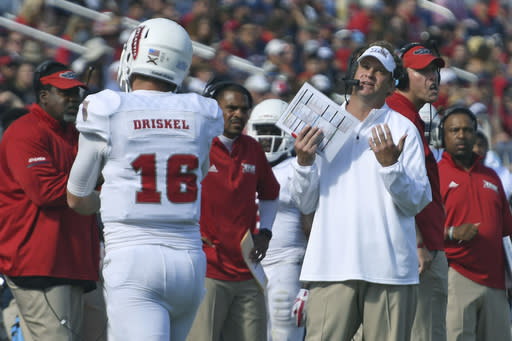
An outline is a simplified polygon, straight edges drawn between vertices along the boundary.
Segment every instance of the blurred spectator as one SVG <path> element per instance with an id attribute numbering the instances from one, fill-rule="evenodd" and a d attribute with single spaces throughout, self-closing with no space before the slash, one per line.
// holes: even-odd
<path id="1" fill-rule="evenodd" d="M 210 80 L 214 77 L 211 67 L 207 61 L 203 60 L 200 60 L 191 66 L 189 75 L 184 82 L 184 86 L 187 91 L 194 92 L 202 95 L 204 91 L 209 80 Z"/>
<path id="2" fill-rule="evenodd" d="M 7 39 L 5 45 L 5 51 L 10 54 L 19 55 L 21 54 L 25 40 L 25 38 L 21 33 L 14 31 L 9 31 L 7 37 Z"/>
<path id="3" fill-rule="evenodd" d="M 9 54 L 7 55 L 0 56 L 0 89 L 9 90 L 13 87 L 15 81 L 17 70 L 21 62 L 21 58 L 16 55 L 11 55 Z"/>
<path id="4" fill-rule="evenodd" d="M 281 56 L 284 52 L 287 43 L 281 39 L 274 39 L 270 41 L 265 45 L 264 51 L 266 55 L 266 60 L 262 66 L 265 72 L 277 73 L 279 69 L 279 66 L 281 62 Z"/>
<path id="5" fill-rule="evenodd" d="M 239 21 L 233 20 L 229 20 L 223 24 L 223 29 L 222 31 L 223 35 L 223 39 L 219 43 L 219 48 L 225 50 L 231 54 L 241 57 L 244 57 L 244 54 L 240 46 L 237 38 L 240 25 Z"/>
<path id="6" fill-rule="evenodd" d="M 492 138 L 492 132 L 490 112 L 488 107 L 484 103 L 480 102 L 475 102 L 469 106 L 469 110 L 474 114 L 477 120 L 478 126 L 478 130 L 486 135 L 487 140 Z"/>
<path id="7" fill-rule="evenodd" d="M 17 22 L 28 26 L 37 27 L 42 18 L 41 14 L 44 8 L 44 0 L 24 0 L 23 5 L 17 14 L 16 19 Z"/>
<path id="8" fill-rule="evenodd" d="M 11 85 L 10 90 L 22 101 L 24 105 L 28 105 L 35 102 L 35 96 L 33 92 L 32 86 L 32 82 L 34 73 L 34 64 L 28 62 L 22 61 L 17 68 L 16 73 L 13 84 Z"/>
<path id="9" fill-rule="evenodd" d="M 215 38 L 215 34 L 213 25 L 213 18 L 209 15 L 205 14 L 203 15 L 199 15 L 194 17 L 188 25 L 187 30 L 192 40 L 202 44 L 211 45 Z"/>
<path id="10" fill-rule="evenodd" d="M 252 97 L 255 104 L 257 104 L 268 97 L 270 93 L 271 88 L 271 84 L 265 76 L 261 74 L 255 74 L 248 77 L 243 86 L 250 92 Z"/>
<path id="11" fill-rule="evenodd" d="M 180 24 L 187 29 L 188 32 L 189 28 L 188 26 L 192 21 L 192 20 L 198 16 L 204 15 L 208 14 L 210 8 L 209 7 L 209 1 L 207 0 L 197 0 L 192 2 L 192 6 L 190 10 L 190 11 L 183 15 L 180 21 Z"/>
<path id="12" fill-rule="evenodd" d="M 485 1 L 476 1 L 474 4 L 469 16 L 470 20 L 467 20 L 467 31 L 468 35 L 473 36 L 490 36 L 496 33 L 504 34 L 503 27 L 490 13 L 489 8 L 489 4 Z"/>
<path id="13" fill-rule="evenodd" d="M 35 65 L 37 65 L 41 62 L 46 58 L 42 53 L 42 47 L 40 43 L 36 41 L 32 40 L 26 40 L 23 46 L 23 49 L 21 54 L 22 58 L 24 61 L 29 62 Z"/>
<path id="14" fill-rule="evenodd" d="M 440 111 L 447 107 L 451 106 L 451 102 L 453 102 L 453 98 L 456 97 L 456 89 L 458 80 L 456 74 L 450 67 L 445 67 L 440 69 L 440 76 L 439 93 L 438 100 L 433 105 Z"/>
<path id="15" fill-rule="evenodd" d="M 483 158 L 485 165 L 493 169 L 499 177 L 502 183 L 508 203 L 511 199 L 512 193 L 512 174 L 510 170 L 502 165 L 500 159 L 494 152 L 489 150 L 489 141 L 486 135 L 482 131 L 478 130 L 476 133 L 475 143 L 473 148 L 473 152 L 474 152 Z"/>
<path id="16" fill-rule="evenodd" d="M 333 63 L 336 69 L 343 74 L 347 69 L 347 64 L 350 57 L 356 46 L 356 43 L 353 39 L 353 32 L 348 29 L 340 29 L 334 34 L 333 41 L 333 46 L 335 57 Z"/>
<path id="17" fill-rule="evenodd" d="M 239 37 L 241 48 L 246 59 L 259 66 L 263 65 L 265 59 L 264 50 L 266 43 L 261 36 L 262 31 L 262 27 L 260 24 L 253 21 L 247 21 L 245 22 L 241 22 L 241 26 L 239 32 Z"/>
<path id="18" fill-rule="evenodd" d="M 329 96 L 332 86 L 330 79 L 325 75 L 323 74 L 314 74 L 310 79 L 310 83 L 317 89 L 323 93 Z"/>
<path id="19" fill-rule="evenodd" d="M 81 17 L 76 15 L 72 15 L 67 22 L 64 33 L 61 37 L 66 40 L 82 45 L 91 38 L 92 33 L 89 26 L 89 22 Z M 53 59 L 64 64 L 70 64 L 77 56 L 73 52 L 62 46 L 57 48 Z"/>

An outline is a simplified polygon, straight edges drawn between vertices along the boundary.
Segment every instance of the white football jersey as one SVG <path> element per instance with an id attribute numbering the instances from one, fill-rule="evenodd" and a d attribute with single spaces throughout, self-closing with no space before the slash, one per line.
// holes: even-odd
<path id="1" fill-rule="evenodd" d="M 292 200 L 288 189 L 290 178 L 293 174 L 293 169 L 291 163 L 292 158 L 288 158 L 273 167 L 273 172 L 280 185 L 278 210 L 273 224 L 272 231 L 273 235 L 271 240 L 265 257 L 262 261 L 262 266 L 271 265 L 280 261 L 295 262 L 302 261 L 305 252 L 307 241 L 305 233 L 302 227 L 301 218 L 301 213 Z"/>
<path id="2" fill-rule="evenodd" d="M 196 94 L 176 94 L 168 92 L 141 90 L 125 93 L 105 90 L 96 94 L 90 95 L 82 102 L 77 119 L 77 129 L 82 133 L 94 134 L 107 141 L 108 149 L 104 161 L 102 173 L 104 180 L 101 190 L 101 214 L 103 222 L 117 222 L 131 224 L 143 223 L 152 225 L 169 224 L 181 225 L 198 224 L 200 214 L 201 182 L 209 165 L 209 152 L 212 139 L 223 132 L 223 119 L 222 112 L 216 101 Z"/>

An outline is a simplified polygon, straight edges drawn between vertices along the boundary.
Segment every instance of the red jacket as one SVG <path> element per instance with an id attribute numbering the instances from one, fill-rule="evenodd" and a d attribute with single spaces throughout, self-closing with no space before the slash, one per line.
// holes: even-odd
<path id="1" fill-rule="evenodd" d="M 446 241 L 445 250 L 450 267 L 471 280 L 484 286 L 501 289 L 505 289 L 504 270 L 504 253 L 502 241 L 502 237 L 512 233 L 512 215 L 499 178 L 493 170 L 483 165 L 479 157 L 474 153 L 475 161 L 469 172 L 457 166 L 449 154 L 444 151 L 442 159 L 439 163 L 439 168 L 441 184 L 441 192 L 447 215 L 445 227 L 458 226 L 464 223 L 480 223 L 478 235 L 468 242 Z"/>
<path id="2" fill-rule="evenodd" d="M 240 281 L 253 278 L 242 257 L 240 245 L 243 236 L 249 228 L 252 232 L 255 228 L 257 213 L 256 192 L 260 200 L 274 200 L 278 198 L 280 187 L 261 147 L 257 141 L 246 135 L 241 135 L 234 143 L 231 155 L 218 137 L 214 138 L 210 154 L 210 169 L 202 184 L 201 217 L 200 222 L 201 234 L 215 244 L 215 249 L 204 244 L 204 250 L 207 257 L 207 277 L 221 280 Z"/>
<path id="3" fill-rule="evenodd" d="M 58 121 L 51 117 L 38 105 L 34 104 L 28 113 L 10 125 L 3 136 L 0 145 L 0 225 L 0 273 L 10 276 L 39 276 L 83 280 L 97 280 L 99 268 L 99 234 L 95 215 L 89 216 L 81 216 L 69 208 L 66 203 L 66 186 L 69 174 L 77 149 L 78 133 L 72 123 L 64 131 Z"/>
<path id="4" fill-rule="evenodd" d="M 391 108 L 411 120 L 417 128 L 421 136 L 425 155 L 425 164 L 429 181 L 431 186 L 432 196 L 432 200 L 415 218 L 416 223 L 422 235 L 425 246 L 429 251 L 438 250 L 443 250 L 444 246 L 444 226 L 445 214 L 441 197 L 440 192 L 439 176 L 437 163 L 425 137 L 425 124 L 422 120 L 413 104 L 404 96 L 395 91 L 386 101 Z"/>

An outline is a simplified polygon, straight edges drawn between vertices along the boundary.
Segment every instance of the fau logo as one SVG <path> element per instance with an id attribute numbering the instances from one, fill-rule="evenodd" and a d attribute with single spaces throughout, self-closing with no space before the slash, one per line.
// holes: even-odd
<path id="1" fill-rule="evenodd" d="M 492 190 L 496 192 L 497 194 L 498 192 L 498 186 L 497 186 L 494 184 L 488 181 L 484 180 L 483 181 L 483 188 L 487 188 Z"/>
<path id="2" fill-rule="evenodd" d="M 248 173 L 255 174 L 256 172 L 256 166 L 252 164 L 242 163 L 242 172 L 244 173 Z"/>

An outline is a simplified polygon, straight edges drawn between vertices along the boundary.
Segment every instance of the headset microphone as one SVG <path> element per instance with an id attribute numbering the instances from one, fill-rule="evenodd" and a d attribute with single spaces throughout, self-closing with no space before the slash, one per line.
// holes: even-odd
<path id="1" fill-rule="evenodd" d="M 344 79 L 344 82 L 347 87 L 354 86 L 359 86 L 360 84 L 360 80 L 356 79 Z"/>

